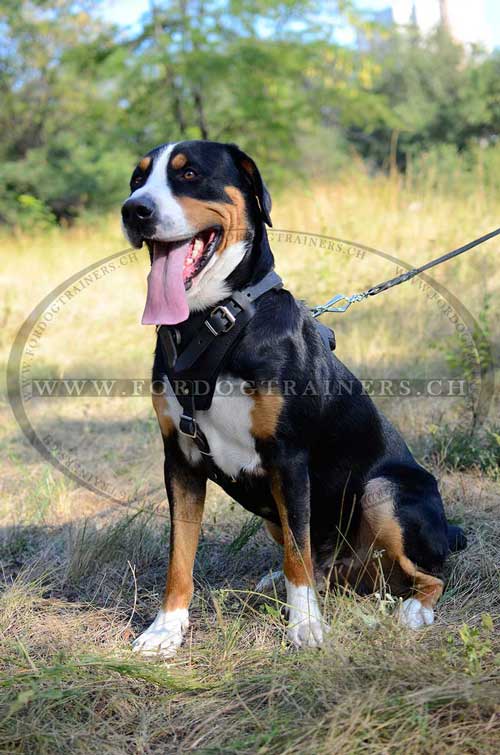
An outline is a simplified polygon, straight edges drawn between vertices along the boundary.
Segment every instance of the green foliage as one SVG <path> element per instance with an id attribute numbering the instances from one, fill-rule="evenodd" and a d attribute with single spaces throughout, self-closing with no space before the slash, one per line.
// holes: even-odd
<path id="1" fill-rule="evenodd" d="M 131 169 L 134 163 L 133 157 L 123 150 L 105 145 L 97 136 L 94 144 L 80 143 L 75 134 L 64 134 L 56 143 L 29 150 L 22 161 L 5 162 L 0 172 L 0 176 L 5 188 L 6 200 L 2 208 L 6 221 L 24 226 L 33 218 L 48 226 L 54 217 L 69 220 L 77 216 L 83 208 L 92 207 L 106 210 L 115 205 L 126 196 Z M 18 215 L 20 203 L 23 211 L 20 219 Z M 29 196 L 30 200 L 21 200 L 20 196 Z"/>
<path id="2" fill-rule="evenodd" d="M 98 19 L 91 0 L 23 0 L 2 4 L 0 24 L 5 43 L 0 52 L 0 221 L 23 228 L 48 226 L 55 220 L 70 220 L 86 209 L 102 211 L 117 205 L 125 194 L 130 170 L 137 158 L 160 142 L 194 138 L 235 141 L 265 165 L 265 178 L 274 186 L 306 177 L 330 178 L 345 167 L 354 147 L 375 166 L 390 164 L 424 173 L 433 184 L 449 187 L 450 175 L 463 190 L 462 174 L 471 175 L 471 185 L 480 170 L 486 186 L 499 187 L 500 150 L 492 144 L 500 128 L 500 56 L 465 50 L 440 31 L 424 40 L 415 32 L 378 29 L 353 11 L 351 2 L 339 2 L 336 10 L 316 0 L 155 0 L 139 25 L 125 32 Z M 335 41 L 335 27 L 342 16 L 371 40 L 367 52 L 343 47 Z"/>
<path id="3" fill-rule="evenodd" d="M 457 470 L 478 469 L 495 479 L 500 479 L 500 427 L 490 427 L 485 429 L 480 433 L 472 434 L 469 428 L 453 427 L 445 424 L 439 426 L 433 425 L 430 429 L 432 444 L 429 455 L 434 461 Z"/>
<path id="4" fill-rule="evenodd" d="M 371 57 L 376 67 L 371 93 L 386 103 L 388 110 L 380 120 L 367 129 L 363 122 L 352 124 L 359 134 L 361 151 L 381 162 L 388 159 L 391 151 L 391 141 L 396 137 L 395 157 L 400 166 L 404 166 L 408 159 L 432 149 L 436 145 L 452 145 L 453 149 L 447 152 L 462 151 L 481 140 L 483 146 L 495 142 L 500 126 L 499 88 L 500 54 L 488 56 L 479 48 L 467 52 L 444 31 L 439 29 L 428 38 L 421 37 L 416 30 L 394 35 L 372 49 Z"/>
<path id="5" fill-rule="evenodd" d="M 40 199 L 29 194 L 22 194 L 17 197 L 18 209 L 15 220 L 17 225 L 24 230 L 46 230 L 54 225 L 56 219 L 54 215 L 46 205 Z"/>
<path id="6" fill-rule="evenodd" d="M 471 676 L 476 676 L 484 671 L 485 659 L 492 654 L 492 645 L 491 638 L 494 628 L 494 623 L 490 613 L 483 613 L 481 619 L 481 625 L 478 627 L 472 627 L 467 624 L 463 624 L 458 631 L 459 640 L 461 644 L 459 648 L 463 663 L 463 669 L 465 673 Z M 453 655 L 453 648 L 454 650 L 456 640 L 452 635 L 447 638 Z"/>
<path id="7" fill-rule="evenodd" d="M 491 297 L 485 293 L 482 306 L 472 333 L 467 335 L 458 333 L 451 337 L 444 345 L 444 354 L 448 365 L 454 374 L 465 380 L 468 386 L 468 391 L 464 403 L 468 416 L 461 424 L 452 427 L 445 424 L 430 427 L 432 445 L 429 455 L 439 463 L 460 470 L 475 468 L 480 470 L 495 479 L 500 479 L 500 427 L 493 425 L 483 427 L 480 432 L 476 431 L 478 416 L 478 397 L 474 387 L 478 381 L 486 381 L 492 376 L 494 365 L 492 349 L 491 310 Z"/>
<path id="8" fill-rule="evenodd" d="M 492 139 L 491 143 L 471 142 L 466 149 L 460 151 L 455 144 L 440 143 L 433 145 L 412 157 L 406 160 L 406 169 L 408 177 L 414 179 L 416 184 L 424 191 L 436 191 L 442 193 L 466 198 L 483 191 L 488 194 L 497 194 L 500 190 L 500 145 Z"/>
<path id="9" fill-rule="evenodd" d="M 457 331 L 450 337 L 443 342 L 433 344 L 433 347 L 443 351 L 445 359 L 453 374 L 465 381 L 467 386 L 467 393 L 465 397 L 464 405 L 470 417 L 469 437 L 473 435 L 477 425 L 479 408 L 478 402 L 477 387 L 483 383 L 487 384 L 493 380 L 494 371 L 494 363 L 492 346 L 491 317 L 491 297 L 486 293 L 477 319 L 469 331 Z"/>
<path id="10" fill-rule="evenodd" d="M 263 523 L 262 519 L 254 515 L 244 522 L 239 533 L 226 547 L 227 552 L 231 554 L 235 554 L 242 550 L 247 543 L 252 539 L 261 528 Z"/>

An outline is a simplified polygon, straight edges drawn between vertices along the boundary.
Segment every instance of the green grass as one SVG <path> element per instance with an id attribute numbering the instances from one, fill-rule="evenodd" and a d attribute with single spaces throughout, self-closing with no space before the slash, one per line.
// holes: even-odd
<path id="1" fill-rule="evenodd" d="M 293 652 L 285 643 L 282 584 L 268 595 L 257 595 L 254 588 L 261 575 L 280 566 L 281 553 L 254 520 L 211 485 L 196 564 L 192 625 L 177 657 L 169 662 L 142 659 L 130 651 L 131 640 L 147 626 L 156 612 L 165 580 L 169 527 L 162 481 L 161 441 L 148 398 L 42 402 L 30 407 L 31 418 L 75 454 L 80 463 L 136 499 L 131 505 L 115 505 L 62 477 L 30 447 L 18 431 L 2 396 L 0 434 L 2 482 L 0 537 L 0 751 L 8 753 L 175 753 L 179 752 L 268 754 L 493 753 L 498 750 L 499 503 L 496 446 L 498 395 L 494 398 L 485 426 L 470 436 L 471 414 L 467 401 L 431 398 L 377 400 L 438 476 L 449 517 L 466 528 L 470 547 L 449 559 L 447 585 L 434 625 L 416 634 L 399 626 L 392 615 L 396 603 L 387 595 L 362 598 L 343 593 L 321 596 L 332 629 L 322 651 Z M 498 199 L 480 188 L 473 197 L 461 198 L 420 192 L 394 179 L 360 177 L 275 198 L 274 224 L 356 240 L 418 264 L 496 226 Z M 81 294 L 47 334 L 36 364 L 38 375 L 147 377 L 151 366 L 152 332 L 139 326 L 147 264 L 145 260 Z M 363 376 L 460 376 L 464 369 L 452 326 L 416 286 L 397 289 L 329 320 L 336 328 L 339 356 Z M 17 329 L 36 303 L 63 279 L 92 261 L 124 247 L 115 218 L 100 224 L 1 239 L 3 302 L 0 348 L 5 359 Z M 278 268 L 293 291 L 315 304 L 340 291 L 350 293 L 395 274 L 394 266 L 376 256 L 358 260 L 276 243 Z M 488 328 L 496 364 L 499 352 L 498 241 L 437 271 L 436 278 L 465 302 L 481 322 L 485 292 L 489 294 Z"/>

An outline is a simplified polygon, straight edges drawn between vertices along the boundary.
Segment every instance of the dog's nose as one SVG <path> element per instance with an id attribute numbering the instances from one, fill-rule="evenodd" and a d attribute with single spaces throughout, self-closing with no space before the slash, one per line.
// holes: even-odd
<path id="1" fill-rule="evenodd" d="M 142 223 L 152 220 L 155 214 L 156 206 L 152 198 L 147 195 L 144 195 L 138 198 L 131 198 L 126 201 L 122 207 L 122 218 L 125 223 L 129 222 Z"/>

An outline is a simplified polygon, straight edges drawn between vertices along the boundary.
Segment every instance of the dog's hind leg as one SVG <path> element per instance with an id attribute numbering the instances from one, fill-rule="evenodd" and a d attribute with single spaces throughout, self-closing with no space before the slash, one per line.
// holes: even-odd
<path id="1" fill-rule="evenodd" d="M 281 527 L 273 522 L 268 520 L 264 520 L 264 524 L 266 528 L 268 533 L 274 542 L 282 546 L 284 545 L 283 531 Z"/>
<path id="2" fill-rule="evenodd" d="M 441 573 L 448 550 L 446 521 L 435 482 L 431 475 L 420 469 L 422 475 L 417 484 L 409 485 L 395 477 L 378 477 L 369 481 L 362 499 L 362 534 L 365 550 L 370 541 L 371 552 L 381 552 L 380 560 L 388 586 L 398 594 L 412 593 L 404 602 L 398 614 L 400 622 L 414 629 L 433 623 L 435 606 L 443 591 L 443 581 L 436 575 Z M 372 555 L 372 565 L 367 567 L 367 573 L 374 568 Z M 411 470 L 414 477 L 417 471 Z"/>
<path id="3" fill-rule="evenodd" d="M 307 460 L 299 454 L 292 460 L 288 459 L 287 464 L 272 474 L 272 491 L 279 513 L 283 538 L 284 560 L 284 572 L 287 591 L 287 601 L 289 612 L 287 635 L 291 642 L 298 647 L 303 646 L 319 646 L 322 642 L 325 628 L 314 587 L 314 572 L 311 554 L 310 533 L 310 487 Z"/>

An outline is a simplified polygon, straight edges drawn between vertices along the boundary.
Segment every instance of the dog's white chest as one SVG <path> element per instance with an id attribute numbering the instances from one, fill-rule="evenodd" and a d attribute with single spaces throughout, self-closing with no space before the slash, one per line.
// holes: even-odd
<path id="1" fill-rule="evenodd" d="M 245 382 L 221 375 L 217 381 L 216 388 L 210 409 L 196 412 L 196 421 L 207 439 L 214 462 L 228 477 L 237 478 L 241 472 L 253 474 L 263 474 L 261 459 L 255 448 L 255 440 L 251 432 L 254 403 L 253 398 L 244 392 Z M 190 462 L 197 463 L 202 457 L 193 440 L 179 432 L 179 442 L 181 449 Z M 167 412 L 178 429 L 182 410 L 168 383 L 167 386 Z"/>

